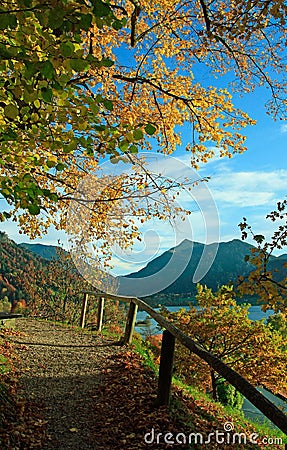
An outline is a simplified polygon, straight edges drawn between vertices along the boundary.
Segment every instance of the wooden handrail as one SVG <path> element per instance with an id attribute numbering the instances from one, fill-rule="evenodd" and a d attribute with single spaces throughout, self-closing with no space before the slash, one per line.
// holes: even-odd
<path id="1" fill-rule="evenodd" d="M 7 319 L 19 318 L 22 317 L 22 314 L 14 313 L 10 313 L 0 312 L 0 320 Z"/>
<path id="2" fill-rule="evenodd" d="M 112 294 L 93 292 L 85 292 L 98 297 L 102 297 L 126 302 L 130 302 L 136 305 L 145 311 L 173 336 L 187 348 L 206 362 L 220 375 L 228 381 L 233 386 L 269 419 L 273 423 L 282 431 L 287 435 L 287 416 L 243 377 L 224 363 L 217 357 L 207 351 L 191 338 L 185 334 L 178 328 L 166 319 L 141 299 L 135 297 L 123 296 L 119 296 Z"/>

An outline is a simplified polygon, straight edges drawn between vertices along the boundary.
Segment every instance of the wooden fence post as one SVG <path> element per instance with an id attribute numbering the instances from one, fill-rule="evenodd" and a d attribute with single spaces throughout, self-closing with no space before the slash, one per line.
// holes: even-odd
<path id="1" fill-rule="evenodd" d="M 131 344 L 135 325 L 138 307 L 136 304 L 131 301 L 130 304 L 127 319 L 124 336 L 122 340 L 121 339 L 121 344 Z"/>
<path id="2" fill-rule="evenodd" d="M 242 394 L 284 433 L 287 434 L 287 416 L 266 397 L 262 394 L 244 378 L 216 356 L 208 352 L 190 337 L 185 334 L 172 323 L 167 320 L 142 300 L 135 297 L 121 296 L 111 294 L 107 297 L 117 301 L 122 300 L 130 303 L 129 313 L 124 336 L 118 344 L 131 342 L 132 334 L 135 323 L 137 309 L 135 305 L 141 308 L 151 316 L 160 325 L 168 331 L 163 333 L 163 336 L 158 393 L 158 404 L 168 404 L 171 387 L 174 348 L 176 339 L 193 353 L 203 360 L 214 370 L 225 379 Z M 91 292 L 92 296 L 95 293 Z"/>
<path id="3" fill-rule="evenodd" d="M 89 294 L 85 293 L 84 294 L 82 305 L 81 315 L 80 320 L 80 324 L 81 328 L 84 328 L 85 324 L 85 318 L 87 309 L 88 299 L 88 295 Z"/>
<path id="4" fill-rule="evenodd" d="M 105 299 L 104 297 L 100 297 L 99 300 L 97 315 L 97 331 L 99 331 L 99 333 L 102 329 L 103 319 L 104 307 Z"/>
<path id="5" fill-rule="evenodd" d="M 164 330 L 163 333 L 161 351 L 159 372 L 158 389 L 157 401 L 156 402 L 157 406 L 161 406 L 164 405 L 169 406 L 171 389 L 173 368 L 173 364 L 175 344 L 175 338 L 168 330 Z"/>

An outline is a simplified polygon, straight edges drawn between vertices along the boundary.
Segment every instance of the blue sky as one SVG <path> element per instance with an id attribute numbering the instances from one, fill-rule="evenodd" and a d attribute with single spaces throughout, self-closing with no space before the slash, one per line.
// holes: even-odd
<path id="1" fill-rule="evenodd" d="M 191 194 L 184 194 L 179 200 L 182 206 L 189 207 L 194 211 L 185 224 L 179 221 L 175 224 L 171 225 L 157 221 L 152 221 L 142 227 L 144 240 L 133 251 L 125 252 L 115 249 L 116 256 L 114 263 L 116 267 L 113 273 L 122 274 L 138 270 L 165 250 L 178 244 L 182 239 L 186 238 L 201 242 L 226 241 L 236 238 L 240 238 L 240 231 L 238 225 L 244 215 L 257 232 L 268 236 L 272 231 L 272 223 L 265 220 L 266 214 L 275 208 L 277 201 L 285 198 L 287 183 L 286 149 L 287 129 L 287 122 L 275 121 L 266 114 L 265 103 L 268 98 L 269 93 L 265 88 L 261 88 L 252 93 L 240 98 L 236 96 L 234 100 L 236 105 L 248 113 L 252 118 L 257 120 L 257 124 L 244 130 L 247 136 L 247 151 L 230 159 L 224 158 L 217 158 L 202 167 L 199 171 L 199 177 L 211 176 L 210 181 L 203 187 Z M 179 148 L 173 156 L 178 159 L 167 159 L 164 172 L 169 176 L 174 174 L 174 160 L 178 165 L 178 171 L 182 171 L 182 175 L 198 176 L 189 167 L 189 155 Z M 17 226 L 13 223 L 7 222 L 1 225 L 1 229 L 17 242 L 29 242 L 29 238 L 18 233 Z M 48 235 L 36 241 L 45 244 L 57 244 L 59 238 L 66 246 L 66 238 L 64 233 L 55 232 L 52 228 Z M 207 194 L 212 210 L 208 212 L 209 216 L 205 218 L 205 203 L 200 204 Z M 188 134 L 183 131 L 183 140 L 187 142 Z M 157 165 L 162 168 L 162 162 Z"/>
<path id="2" fill-rule="evenodd" d="M 123 274 L 138 270 L 164 251 L 176 245 L 184 238 L 206 243 L 217 241 L 227 241 L 241 238 L 241 233 L 238 225 L 245 216 L 256 233 L 270 236 L 274 229 L 274 223 L 265 219 L 266 215 L 275 208 L 277 201 L 284 199 L 286 195 L 287 179 L 286 153 L 287 123 L 279 120 L 276 121 L 266 113 L 265 103 L 269 98 L 269 92 L 265 88 L 261 88 L 252 93 L 241 98 L 237 96 L 234 99 L 236 106 L 249 113 L 251 117 L 257 121 L 256 125 L 243 130 L 247 137 L 246 145 L 248 149 L 245 153 L 236 155 L 232 158 L 217 158 L 202 166 L 197 175 L 203 177 L 209 176 L 210 180 L 204 188 L 199 186 L 188 194 L 183 194 L 179 200 L 182 207 L 190 208 L 193 212 L 185 223 L 178 220 L 172 225 L 158 221 L 154 221 L 142 226 L 144 240 L 132 250 L 124 253 L 115 248 L 116 257 L 114 261 L 116 274 Z M 196 178 L 197 174 L 193 172 L 189 165 L 190 154 L 179 148 L 172 158 L 168 157 L 165 165 L 161 159 L 158 163 L 159 168 L 165 175 L 177 177 L 180 170 L 183 176 L 188 176 Z M 188 129 L 183 137 L 184 141 L 188 140 Z M 208 201 L 205 200 L 208 192 Z"/>

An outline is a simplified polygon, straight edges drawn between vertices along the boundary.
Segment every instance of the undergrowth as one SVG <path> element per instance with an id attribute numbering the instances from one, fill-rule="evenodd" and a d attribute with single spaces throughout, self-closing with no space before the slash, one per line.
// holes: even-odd
<path id="1" fill-rule="evenodd" d="M 247 442 L 243 448 L 263 448 L 268 449 L 283 448 L 287 441 L 286 435 L 274 425 L 274 427 L 266 418 L 266 422 L 261 423 L 248 419 L 244 416 L 243 412 L 221 404 L 212 400 L 210 396 L 197 388 L 186 384 L 174 375 L 172 382 L 172 393 L 170 407 L 173 417 L 178 421 L 189 428 L 191 433 L 199 432 L 198 426 L 195 422 L 195 409 L 197 409 L 196 415 L 200 414 L 200 419 L 207 424 L 206 429 L 206 433 L 208 436 L 208 423 L 212 424 L 217 423 L 219 433 L 220 432 L 226 431 L 224 427 L 228 426 L 233 427 L 231 431 L 239 433 L 246 433 Z M 154 371 L 158 375 L 157 355 L 154 357 L 153 347 L 150 343 L 145 341 L 138 335 L 136 335 L 133 344 L 133 349 L 141 356 L 143 365 Z M 259 445 L 252 443 L 250 447 L 248 440 L 252 435 L 257 436 L 256 439 Z M 285 444 L 279 445 L 280 441 Z M 195 404 L 198 408 L 193 408 Z M 233 444 L 232 448 L 235 448 Z"/>

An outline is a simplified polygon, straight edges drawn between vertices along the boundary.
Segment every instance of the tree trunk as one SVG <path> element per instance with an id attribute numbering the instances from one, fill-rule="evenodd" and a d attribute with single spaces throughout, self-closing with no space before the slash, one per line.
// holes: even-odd
<path id="1" fill-rule="evenodd" d="M 67 300 L 67 296 L 66 294 L 63 301 L 63 305 L 62 312 L 63 316 L 65 316 L 66 310 Z"/>
<path id="2" fill-rule="evenodd" d="M 218 401 L 217 390 L 217 385 L 216 380 L 215 373 L 212 369 L 211 373 L 212 389 L 212 397 L 214 401 Z"/>

